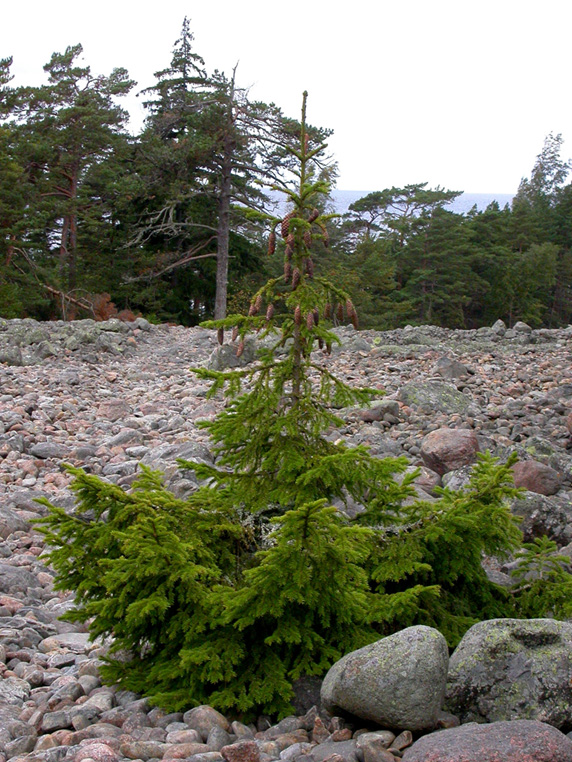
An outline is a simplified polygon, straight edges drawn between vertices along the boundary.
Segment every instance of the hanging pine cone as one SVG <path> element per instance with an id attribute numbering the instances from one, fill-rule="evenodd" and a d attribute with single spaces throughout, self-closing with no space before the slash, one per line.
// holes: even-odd
<path id="1" fill-rule="evenodd" d="M 217 339 L 220 346 L 224 343 L 224 327 L 223 329 L 222 327 L 218 329 L 217 334 Z"/>
<path id="2" fill-rule="evenodd" d="M 327 249 L 329 246 L 329 236 L 328 232 L 324 227 L 323 231 L 323 235 L 322 237 L 323 239 L 324 245 Z"/>
<path id="3" fill-rule="evenodd" d="M 262 304 L 262 298 L 261 294 L 258 294 L 255 299 L 254 303 L 255 311 L 255 315 L 256 313 L 257 315 L 261 308 Z"/>
<path id="4" fill-rule="evenodd" d="M 290 261 L 292 257 L 293 251 L 293 247 L 289 244 L 287 244 L 285 250 L 285 256 L 288 261 Z"/>
<path id="5" fill-rule="evenodd" d="M 336 309 L 336 316 L 339 322 L 343 322 L 344 314 L 343 305 L 339 302 Z"/>
<path id="6" fill-rule="evenodd" d="M 324 312 L 324 319 L 329 320 L 331 319 L 332 315 L 332 306 L 329 302 L 325 305 Z"/>
<path id="7" fill-rule="evenodd" d="M 300 271 L 296 266 L 293 271 L 292 278 L 292 288 L 295 290 L 298 286 L 301 280 L 301 273 Z"/>
<path id="8" fill-rule="evenodd" d="M 304 243 L 307 247 L 310 247 L 312 242 L 312 238 L 311 233 L 308 229 L 304 233 L 303 237 Z"/>
<path id="9" fill-rule="evenodd" d="M 231 337 L 232 342 L 235 342 L 239 334 L 239 331 L 238 326 L 234 326 L 232 330 L 232 339 Z"/>
<path id="10" fill-rule="evenodd" d="M 245 344 L 244 340 L 241 340 L 238 345 L 237 351 L 236 353 L 236 357 L 240 357 L 243 353 L 244 352 Z"/>
<path id="11" fill-rule="evenodd" d="M 256 313 L 256 311 L 254 303 L 251 303 L 249 308 L 248 315 L 249 316 L 254 316 Z"/>
<path id="12" fill-rule="evenodd" d="M 354 313 L 355 313 L 355 309 L 353 304 L 350 298 L 347 298 L 346 301 L 345 306 L 348 317 L 351 318 Z"/>
<path id="13" fill-rule="evenodd" d="M 302 321 L 302 315 L 300 305 L 295 306 L 294 315 L 294 321 L 297 326 L 300 326 Z"/>
<path id="14" fill-rule="evenodd" d="M 286 239 L 289 233 L 290 224 L 290 220 L 294 217 L 295 213 L 293 210 L 284 217 L 281 223 L 281 234 L 284 239 Z"/>
<path id="15" fill-rule="evenodd" d="M 319 312 L 318 308 L 314 308 L 313 310 L 314 320 L 314 324 L 317 326 L 319 323 L 320 315 L 319 317 Z"/>
<path id="16" fill-rule="evenodd" d="M 314 264 L 312 258 L 311 259 L 310 257 L 306 259 L 305 264 L 305 272 L 311 280 L 314 276 Z"/>
<path id="17" fill-rule="evenodd" d="M 268 243 L 268 256 L 272 256 L 275 252 L 276 246 L 276 234 L 274 230 L 270 233 Z"/>
<path id="18" fill-rule="evenodd" d="M 306 326 L 309 331 L 312 331 L 314 327 L 314 317 L 313 312 L 309 312 L 306 317 Z"/>
<path id="19" fill-rule="evenodd" d="M 266 311 L 266 321 L 268 322 L 272 319 L 274 315 L 275 309 L 273 304 L 269 304 Z"/>
<path id="20" fill-rule="evenodd" d="M 290 280 L 292 276 L 292 266 L 290 261 L 286 261 L 284 265 L 284 277 L 287 284 Z"/>
<path id="21" fill-rule="evenodd" d="M 318 218 L 319 214 L 319 210 L 316 208 L 314 208 L 311 213 L 308 219 L 308 223 L 312 223 Z"/>

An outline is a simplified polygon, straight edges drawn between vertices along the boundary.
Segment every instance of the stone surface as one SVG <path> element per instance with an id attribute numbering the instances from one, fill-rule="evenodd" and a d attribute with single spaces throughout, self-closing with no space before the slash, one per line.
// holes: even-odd
<path id="1" fill-rule="evenodd" d="M 403 762 L 572 762 L 572 741 L 559 731 L 551 726 L 541 722 L 521 720 L 513 722 L 497 722 L 486 725 L 470 723 L 457 728 L 448 729 L 429 734 L 416 741 L 403 755 Z"/>
<path id="2" fill-rule="evenodd" d="M 82 626 L 57 619 L 72 606 L 72 595 L 53 590 L 53 574 L 39 557 L 44 543 L 30 521 L 48 510 L 34 500 L 45 496 L 70 513 L 74 507 L 69 475 L 60 468 L 63 459 L 129 489 L 141 461 L 164 472 L 167 485 L 182 497 L 199 486 L 192 470 L 180 471 L 176 459 L 213 463 L 208 437 L 196 422 L 213 417 L 225 404 L 222 398 L 205 399 L 209 383 L 193 375 L 189 367 L 206 366 L 217 343 L 215 332 L 197 328 L 130 323 L 0 321 L 0 351 L 12 352 L 16 365 L 0 364 L 0 756 L 27 762 L 73 762 L 79 753 L 83 759 L 124 760 L 120 744 L 165 744 L 137 750 L 163 752 L 163 759 L 185 758 L 197 762 L 224 762 L 220 751 L 204 751 L 203 736 L 183 722 L 185 714 L 165 715 L 134 694 L 101 686 L 97 671 L 103 644 L 89 642 Z M 563 546 L 572 541 L 572 329 L 519 331 L 504 330 L 453 331 L 432 326 L 408 327 L 385 332 L 357 331 L 343 326 L 335 329 L 342 342 L 329 357 L 316 352 L 314 359 L 351 384 L 384 388 L 387 394 L 373 405 L 372 416 L 353 408 L 337 410 L 342 423 L 327 435 L 352 445 L 367 445 L 375 456 L 404 455 L 411 469 L 421 465 L 422 438 L 441 428 L 474 432 L 481 448 L 505 459 L 512 452 L 547 465 L 562 477 L 557 493 L 547 496 L 528 491 L 512 510 L 523 515 L 526 538 L 547 534 Z M 265 762 L 284 756 L 306 762 L 326 753 L 334 760 L 356 762 L 356 740 L 344 722 L 310 708 L 319 701 L 316 681 L 300 681 L 296 697 L 296 716 L 276 725 L 266 719 L 261 739 L 254 727 L 239 724 L 213 731 L 212 740 L 254 738 Z M 466 483 L 471 465 L 445 473 L 441 483 L 456 487 Z M 71 726 L 43 733 L 44 717 L 61 713 Z M 415 486 L 430 490 L 439 479 L 425 469 Z M 445 356 L 467 369 L 453 366 L 449 383 L 439 371 Z M 439 711 L 437 727 L 452 727 L 458 719 Z M 492 561 L 485 569 L 497 579 L 508 578 Z M 367 753 L 381 755 L 390 751 L 378 745 Z M 307 743 L 319 741 L 309 756 Z M 357 502 L 350 512 L 362 510 Z"/>
<path id="3" fill-rule="evenodd" d="M 524 460 L 516 463 L 513 467 L 514 481 L 516 487 L 520 487 L 535 493 L 547 496 L 557 493 L 562 485 L 562 478 L 554 469 L 547 465 L 533 460 Z"/>
<path id="4" fill-rule="evenodd" d="M 416 731 L 434 727 L 443 701 L 447 673 L 448 651 L 445 639 L 436 629 L 415 625 L 363 648 L 346 655 L 329 670 L 322 685 L 322 701 L 326 709 L 332 713 L 346 712 L 390 729 L 408 729 Z"/>
<path id="5" fill-rule="evenodd" d="M 443 427 L 429 433 L 423 440 L 421 446 L 421 456 L 425 465 L 430 469 L 441 475 L 460 468 L 474 462 L 479 451 L 479 445 L 478 440 L 474 432 L 466 429 L 452 429 Z"/>
<path id="6" fill-rule="evenodd" d="M 514 619 L 497 619 L 478 623 L 469 629 L 451 656 L 447 684 L 445 707 L 464 722 L 490 722 L 522 719 L 541 720 L 567 732 L 572 730 L 572 624 L 549 619 L 522 620 Z"/>

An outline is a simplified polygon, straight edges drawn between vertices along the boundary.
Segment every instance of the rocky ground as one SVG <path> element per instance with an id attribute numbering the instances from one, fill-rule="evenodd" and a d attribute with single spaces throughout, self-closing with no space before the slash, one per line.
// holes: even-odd
<path id="1" fill-rule="evenodd" d="M 121 759 L 193 758 L 193 762 L 307 759 L 320 762 L 334 752 L 350 762 L 389 762 L 403 755 L 412 738 L 407 735 L 370 743 L 340 722 L 312 713 L 273 726 L 247 727 L 205 710 L 167 716 L 134 695 L 101 686 L 97 675 L 98 645 L 89 644 L 81 627 L 60 622 L 58 616 L 71 605 L 70 597 L 53 592 L 53 572 L 38 559 L 43 549 L 40 537 L 28 523 L 45 509 L 33 500 L 42 495 L 71 511 L 73 500 L 62 462 L 74 464 L 126 487 L 132 482 L 140 461 L 163 470 L 172 489 L 182 496 L 195 488 L 191 477 L 176 470 L 176 458 L 209 460 L 208 439 L 195 422 L 213 416 L 222 402 L 206 399 L 208 384 L 194 376 L 190 367 L 228 361 L 227 350 L 217 354 L 216 334 L 205 329 L 149 325 L 146 321 L 66 324 L 0 320 L 0 673 L 0 758 L 57 762 L 61 760 L 111 762 Z M 349 383 L 386 389 L 387 396 L 371 410 L 342 410 L 343 427 L 333 434 L 353 443 L 367 443 L 376 454 L 406 454 L 413 466 L 423 466 L 418 489 L 430 491 L 435 483 L 462 484 L 467 468 L 454 459 L 467 443 L 503 457 L 515 449 L 526 466 L 518 477 L 528 490 L 518 507 L 528 536 L 546 532 L 566 549 L 572 538 L 572 329 L 532 331 L 522 323 L 507 331 L 500 322 L 488 330 L 452 331 L 430 327 L 408 328 L 382 333 L 338 329 L 342 344 L 321 361 Z M 443 429 L 461 435 L 443 455 Z"/>

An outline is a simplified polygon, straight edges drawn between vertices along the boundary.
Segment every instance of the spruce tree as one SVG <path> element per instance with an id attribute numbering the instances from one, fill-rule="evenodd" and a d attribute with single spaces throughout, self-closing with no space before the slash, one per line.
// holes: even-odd
<path id="1" fill-rule="evenodd" d="M 327 243 L 327 215 L 319 211 L 319 197 L 329 189 L 316 164 L 325 147 L 307 130 L 305 93 L 298 143 L 285 148 L 296 161 L 296 186 L 288 190 L 290 208 L 283 219 L 270 217 L 269 254 L 274 254 L 278 235 L 282 238 L 284 270 L 254 294 L 248 315 L 233 315 L 210 324 L 223 342 L 229 331 L 239 356 L 255 331 L 263 347 L 255 364 L 225 372 L 199 368 L 194 371 L 213 382 L 210 394 L 226 396 L 226 407 L 212 420 L 203 424 L 211 436 L 217 460 L 213 467 L 181 461 L 206 481 L 188 499 L 178 500 L 164 488 L 159 475 L 144 469 L 130 493 L 74 469 L 78 508 L 76 516 L 55 508 L 38 523 L 52 549 L 48 555 L 57 572 L 56 587 L 75 590 L 77 607 L 68 617 L 88 622 L 92 635 L 112 635 L 113 641 L 102 673 L 105 679 L 146 695 L 171 711 L 203 703 L 247 717 L 261 711 L 280 716 L 291 712 L 292 683 L 302 675 L 322 675 L 342 654 L 410 624 L 425 622 L 443 630 L 454 645 L 466 629 L 484 615 L 508 615 L 516 610 L 509 596 L 488 580 L 481 566 L 482 553 L 501 555 L 519 546 L 519 531 L 504 501 L 515 493 L 510 484 L 510 467 L 482 457 L 466 491 L 443 490 L 438 502 L 406 501 L 415 494 L 405 458 L 375 458 L 364 446 L 352 447 L 330 435 L 342 423 L 335 410 L 373 400 L 379 390 L 351 388 L 330 372 L 327 355 L 337 337 L 330 328 L 333 314 L 357 323 L 356 310 L 344 290 L 314 273 L 314 260 Z M 355 520 L 331 505 L 351 500 L 364 507 Z"/>

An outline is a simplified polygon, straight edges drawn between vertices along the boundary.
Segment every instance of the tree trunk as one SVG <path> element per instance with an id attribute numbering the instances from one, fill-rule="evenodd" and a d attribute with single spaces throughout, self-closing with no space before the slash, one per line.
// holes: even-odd
<path id="1" fill-rule="evenodd" d="M 215 307 L 214 315 L 215 321 L 226 317 L 228 281 L 230 216 L 231 186 L 232 164 L 231 159 L 232 145 L 230 136 L 225 136 L 224 157 L 222 167 L 221 186 L 219 198 L 219 208 L 217 232 L 217 261 Z"/>

